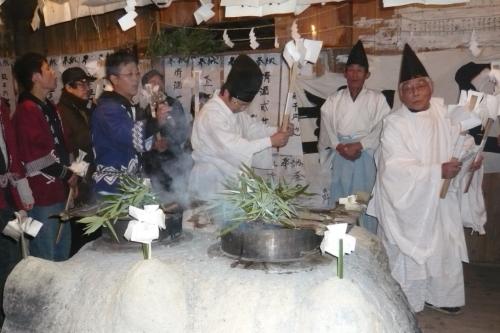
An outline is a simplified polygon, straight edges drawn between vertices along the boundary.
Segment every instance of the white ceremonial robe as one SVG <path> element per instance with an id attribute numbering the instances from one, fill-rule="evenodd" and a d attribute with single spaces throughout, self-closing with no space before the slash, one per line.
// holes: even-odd
<path id="1" fill-rule="evenodd" d="M 245 112 L 233 113 L 216 92 L 212 98 L 204 105 L 194 121 L 191 140 L 193 151 L 192 156 L 194 161 L 194 165 L 190 175 L 189 190 L 192 197 L 201 200 L 208 200 L 224 190 L 223 184 L 226 179 L 237 176 L 243 163 L 250 167 L 253 155 L 267 148 L 271 148 L 270 136 L 278 130 L 274 127 L 270 127 L 252 118 Z"/>
<path id="2" fill-rule="evenodd" d="M 445 199 L 439 197 L 442 184 L 441 173 L 441 164 L 450 160 L 461 128 L 453 124 L 446 115 L 447 111 L 442 100 L 433 98 L 429 110 L 413 113 L 404 106 L 385 118 L 383 128 L 380 147 L 376 154 L 377 170 L 377 178 L 367 213 L 377 217 L 380 225 L 379 232 L 387 252 L 392 275 L 400 284 L 414 311 L 422 311 L 425 302 L 441 307 L 456 307 L 465 305 L 463 280 L 462 261 L 468 262 L 463 226 L 471 227 L 483 234 L 486 215 L 481 188 L 482 176 L 482 169 L 477 171 L 468 193 L 463 192 L 473 155 L 469 153 L 468 158 L 464 159 L 461 171 L 453 180 Z M 471 136 L 467 138 L 463 151 L 471 153 L 475 151 L 475 146 Z"/>
<path id="3" fill-rule="evenodd" d="M 383 94 L 374 90 L 363 88 L 354 102 L 347 87 L 328 97 L 321 109 L 321 126 L 318 146 L 322 167 L 330 169 L 332 174 L 329 205 L 334 206 L 338 199 L 359 192 L 371 193 L 375 180 L 376 169 L 373 154 L 379 144 L 383 118 L 390 113 L 390 108 Z M 363 147 L 361 156 L 355 161 L 345 160 L 336 150 L 336 146 L 340 143 L 350 143 L 359 141 Z M 377 222 L 373 217 L 363 216 L 362 225 L 373 233 L 377 231 Z"/>

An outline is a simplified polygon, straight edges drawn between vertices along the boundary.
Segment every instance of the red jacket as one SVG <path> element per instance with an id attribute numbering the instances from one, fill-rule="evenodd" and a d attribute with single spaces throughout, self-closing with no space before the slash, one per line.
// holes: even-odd
<path id="1" fill-rule="evenodd" d="M 2 98 L 0 101 L 0 125 L 2 129 L 2 136 L 0 138 L 5 144 L 7 152 L 7 160 L 5 161 L 7 165 L 7 171 L 14 174 L 19 178 L 24 178 L 24 169 L 19 159 L 16 138 L 10 117 L 10 109 L 7 101 Z M 15 203 L 16 207 L 12 207 L 17 210 L 23 209 L 19 195 L 16 188 L 10 184 L 6 189 L 0 191 L 0 208 L 6 208 L 8 204 L 5 197 L 5 191 L 10 191 Z"/>
<path id="2" fill-rule="evenodd" d="M 18 105 L 13 119 L 14 121 L 17 138 L 20 159 L 24 164 L 27 171 L 28 169 L 28 164 L 36 160 L 42 159 L 52 154 L 56 151 L 54 136 L 40 105 L 32 99 L 28 98 L 22 98 Z M 65 181 L 57 177 L 47 177 L 42 174 L 33 175 L 27 174 L 30 187 L 37 206 L 46 206 L 65 201 L 67 188 Z M 62 144 L 64 144 L 64 138 L 58 138 Z M 62 127 L 60 119 L 58 118 L 58 126 Z"/>

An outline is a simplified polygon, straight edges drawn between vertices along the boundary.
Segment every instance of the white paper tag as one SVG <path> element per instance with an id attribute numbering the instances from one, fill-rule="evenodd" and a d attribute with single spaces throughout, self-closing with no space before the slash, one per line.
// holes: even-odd
<path id="1" fill-rule="evenodd" d="M 354 251 L 355 249 L 356 240 L 353 236 L 346 234 L 347 227 L 347 223 L 341 223 L 337 224 L 327 225 L 327 231 L 325 231 L 323 240 L 320 246 L 321 251 L 324 253 L 328 253 L 337 257 L 339 256 L 339 240 L 343 238 L 343 250 L 344 254 L 348 254 Z"/>
<path id="2" fill-rule="evenodd" d="M 159 230 L 157 226 L 152 224 L 146 223 L 141 222 L 136 220 L 131 220 L 129 223 L 124 235 L 124 237 L 128 240 L 145 244 L 148 244 L 159 237 Z"/>
<path id="3" fill-rule="evenodd" d="M 118 22 L 122 31 L 126 31 L 135 26 L 136 25 L 135 20 L 138 14 L 134 11 L 132 11 L 134 10 L 130 11 L 119 19 Z"/>
<path id="4" fill-rule="evenodd" d="M 323 42 L 321 41 L 314 40 L 304 39 L 304 46 L 306 50 L 305 58 L 308 62 L 315 63 L 316 63 L 317 60 L 319 56 L 322 46 Z"/>
<path id="5" fill-rule="evenodd" d="M 155 225 L 160 228 L 164 229 L 166 228 L 165 223 L 165 215 L 163 211 L 159 209 L 159 205 L 145 205 L 143 209 L 138 208 L 133 206 L 129 206 L 129 215 L 133 217 L 139 221 L 142 222 Z"/>
<path id="6" fill-rule="evenodd" d="M 15 212 L 16 218 L 8 222 L 6 226 L 2 232 L 7 236 L 11 237 L 17 241 L 21 237 L 23 233 L 25 233 L 35 238 L 44 224 L 32 218 L 27 216 L 25 211 L 18 211 L 20 212 Z"/>

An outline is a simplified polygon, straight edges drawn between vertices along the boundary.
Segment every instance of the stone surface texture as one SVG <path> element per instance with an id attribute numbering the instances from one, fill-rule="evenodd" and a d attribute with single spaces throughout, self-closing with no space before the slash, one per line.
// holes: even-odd
<path id="1" fill-rule="evenodd" d="M 405 297 L 398 285 L 390 276 L 386 255 L 379 241 L 361 228 L 355 227 L 349 232 L 357 238 L 356 251 L 344 258 L 344 280 L 336 277 L 336 258 L 317 255 L 309 263 L 281 264 L 261 264 L 239 263 L 220 254 L 215 235 L 196 231 L 186 232 L 180 241 L 166 245 L 158 243 L 152 247 L 153 260 L 143 261 L 139 246 L 117 246 L 98 240 L 85 246 L 76 256 L 66 262 L 56 263 L 30 257 L 18 264 L 7 280 L 4 300 L 6 317 L 2 332 L 204 332 L 317 332 L 370 333 L 419 332 L 415 317 L 410 310 Z"/>

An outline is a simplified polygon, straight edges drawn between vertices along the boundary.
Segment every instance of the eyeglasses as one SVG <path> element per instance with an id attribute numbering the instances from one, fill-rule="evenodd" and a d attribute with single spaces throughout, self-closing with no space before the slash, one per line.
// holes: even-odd
<path id="1" fill-rule="evenodd" d="M 402 84 L 401 83 L 400 90 L 401 88 L 403 94 L 408 94 L 413 92 L 414 91 L 419 91 L 430 87 L 430 84 L 428 80 L 424 78 L 417 78 L 419 79 L 414 79 L 409 81 Z"/>
<path id="2" fill-rule="evenodd" d="M 247 109 L 250 104 L 250 102 L 245 102 L 238 99 L 234 97 L 232 97 L 231 100 L 232 103 L 238 106 L 240 110 L 244 110 Z"/>
<path id="3" fill-rule="evenodd" d="M 137 72 L 133 73 L 119 73 L 115 75 L 120 76 L 124 76 L 128 78 L 132 78 L 132 77 L 136 78 L 140 78 L 141 75 L 140 72 Z"/>

